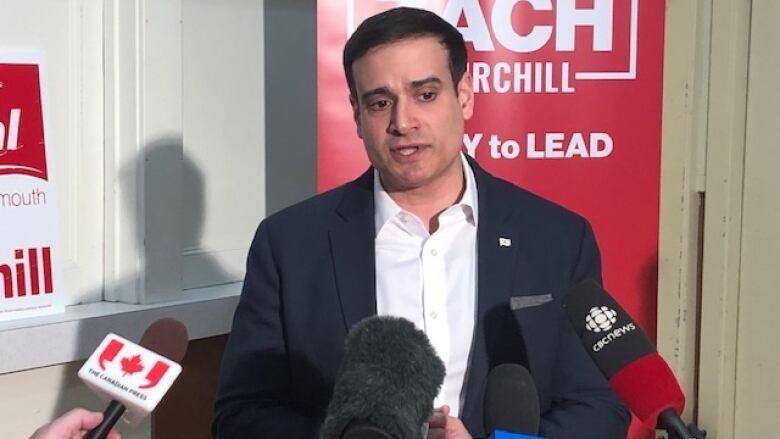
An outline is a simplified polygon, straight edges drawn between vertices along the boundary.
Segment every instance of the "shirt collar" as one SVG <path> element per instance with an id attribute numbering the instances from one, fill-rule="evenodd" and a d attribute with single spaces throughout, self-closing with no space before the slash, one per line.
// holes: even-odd
<path id="1" fill-rule="evenodd" d="M 375 225 L 376 235 L 388 221 L 404 210 L 391 198 L 382 185 L 378 173 L 375 168 L 373 172 L 374 187 Z M 463 207 L 467 214 L 471 213 L 471 221 L 476 228 L 478 217 L 478 202 L 475 177 L 471 168 L 462 152 L 460 154 L 461 161 L 464 171 L 466 186 L 461 199 L 454 205 L 459 205 Z"/>

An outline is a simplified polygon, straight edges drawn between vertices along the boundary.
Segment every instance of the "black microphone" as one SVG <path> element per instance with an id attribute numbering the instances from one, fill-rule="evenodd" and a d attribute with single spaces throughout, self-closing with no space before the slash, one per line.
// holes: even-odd
<path id="1" fill-rule="evenodd" d="M 575 331 L 583 343 L 587 352 L 608 380 L 613 390 L 640 420 L 646 428 L 653 429 L 658 425 L 669 432 L 671 439 L 703 439 L 706 434 L 693 424 L 687 425 L 679 418 L 684 408 L 685 398 L 677 380 L 666 361 L 660 356 L 652 343 L 630 315 L 596 281 L 588 280 L 573 287 L 563 300 L 562 304 Z"/>
<path id="2" fill-rule="evenodd" d="M 506 363 L 496 367 L 488 374 L 483 406 L 483 414 L 485 431 L 492 439 L 507 438 L 530 438 L 538 433 L 540 420 L 540 409 L 538 395 L 533 378 L 526 368 L 517 364 Z"/>
<path id="3" fill-rule="evenodd" d="M 345 353 L 336 378 L 333 396 L 329 404 L 321 435 L 322 439 L 407 439 L 424 437 L 424 425 L 433 412 L 433 402 L 444 379 L 445 368 L 425 334 L 416 328 L 413 323 L 402 318 L 383 316 L 373 316 L 360 321 L 350 330 L 345 343 Z"/>

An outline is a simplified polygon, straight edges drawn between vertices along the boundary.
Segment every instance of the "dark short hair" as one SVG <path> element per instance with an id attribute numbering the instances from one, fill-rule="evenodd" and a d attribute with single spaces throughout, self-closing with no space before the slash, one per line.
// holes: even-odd
<path id="1" fill-rule="evenodd" d="M 426 10 L 406 7 L 399 7 L 381 13 L 368 18 L 361 23 L 346 43 L 343 54 L 343 65 L 350 93 L 356 97 L 356 91 L 354 77 L 352 71 L 352 66 L 355 61 L 363 56 L 370 50 L 378 46 L 410 38 L 428 36 L 438 37 L 448 53 L 449 61 L 449 67 L 453 82 L 456 88 L 466 70 L 467 55 L 465 43 L 462 35 L 456 28 L 434 13 Z"/>

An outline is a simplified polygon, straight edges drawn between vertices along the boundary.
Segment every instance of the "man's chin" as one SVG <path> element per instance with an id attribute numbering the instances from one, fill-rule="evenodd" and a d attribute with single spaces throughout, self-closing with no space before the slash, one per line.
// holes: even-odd
<path id="1" fill-rule="evenodd" d="M 390 170 L 379 171 L 380 178 L 386 191 L 406 191 L 418 189 L 426 185 L 430 178 L 422 169 L 410 169 L 411 167 L 405 165 L 405 169 L 389 171 Z"/>

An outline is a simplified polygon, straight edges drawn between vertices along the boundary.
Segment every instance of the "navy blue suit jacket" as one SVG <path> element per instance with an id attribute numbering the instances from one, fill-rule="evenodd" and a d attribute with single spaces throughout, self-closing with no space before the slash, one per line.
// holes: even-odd
<path id="1" fill-rule="evenodd" d="M 375 277 L 373 181 L 371 169 L 355 181 L 274 214 L 260 224 L 248 255 L 246 279 L 223 360 L 213 426 L 214 438 L 317 438 L 343 352 L 343 342 L 350 327 L 363 318 L 376 314 Z M 477 236 L 478 295 L 474 339 L 461 418 L 474 437 L 483 437 L 482 402 L 487 372 L 506 361 L 526 365 L 535 379 L 542 411 L 541 434 L 549 438 L 625 438 L 629 416 L 572 331 L 559 305 L 560 297 L 571 286 L 586 278 L 600 279 L 600 259 L 592 230 L 583 218 L 483 171 L 474 161 L 470 160 L 477 184 L 479 209 Z M 552 294 L 553 301 L 526 307 L 510 306 L 513 297 Z M 499 246 L 499 238 L 509 238 L 511 246 Z"/>

